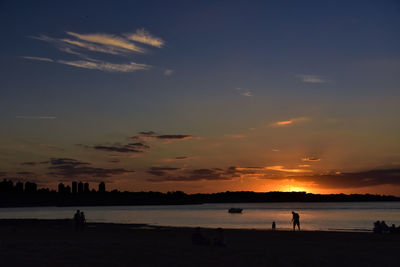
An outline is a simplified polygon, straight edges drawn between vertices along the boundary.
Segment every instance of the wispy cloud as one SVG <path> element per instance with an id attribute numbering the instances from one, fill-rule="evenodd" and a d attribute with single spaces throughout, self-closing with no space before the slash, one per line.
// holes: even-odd
<path id="1" fill-rule="evenodd" d="M 164 171 L 148 172 L 157 178 L 149 178 L 146 180 L 153 182 L 166 182 L 170 181 L 183 182 L 189 182 L 207 180 L 232 180 L 241 176 L 236 172 L 235 167 L 230 167 L 226 170 L 217 168 L 208 169 L 204 169 L 182 170 L 184 171 L 179 173 L 180 169 L 176 168 L 173 173 Z"/>
<path id="2" fill-rule="evenodd" d="M 73 61 L 69 61 L 59 60 L 58 63 L 59 63 L 80 68 L 92 69 L 104 71 L 109 72 L 132 72 L 138 70 L 146 70 L 150 69 L 150 66 L 143 64 L 138 64 L 134 62 L 130 62 L 129 64 L 117 64 L 106 62 L 100 61 L 102 62 L 96 62 L 84 60 Z"/>
<path id="3" fill-rule="evenodd" d="M 302 168 L 306 168 L 311 166 L 308 164 L 301 164 L 299 165 L 298 166 L 298 167 Z"/>
<path id="4" fill-rule="evenodd" d="M 22 56 L 22 58 L 31 60 L 40 61 L 50 62 L 54 62 L 55 61 L 49 58 L 42 57 L 26 56 Z"/>
<path id="5" fill-rule="evenodd" d="M 153 36 L 149 32 L 144 29 L 139 29 L 133 34 L 126 34 L 127 38 L 130 40 L 138 42 L 149 45 L 160 48 L 163 46 L 165 42 L 161 38 Z"/>
<path id="6" fill-rule="evenodd" d="M 250 97 L 254 95 L 249 91 L 245 91 L 247 92 L 244 92 L 240 95 L 248 97 Z"/>
<path id="7" fill-rule="evenodd" d="M 162 162 L 170 162 L 183 161 L 193 159 L 197 157 L 187 156 L 177 156 L 179 157 L 167 158 L 163 159 Z"/>
<path id="8" fill-rule="evenodd" d="M 16 116 L 17 119 L 26 119 L 30 120 L 28 119 L 35 120 L 51 120 L 56 119 L 56 116 Z"/>
<path id="9" fill-rule="evenodd" d="M 168 69 L 164 71 L 164 76 L 171 76 L 174 72 L 174 70 L 170 69 Z"/>
<path id="10" fill-rule="evenodd" d="M 278 121 L 271 124 L 270 125 L 270 126 L 275 127 L 280 127 L 292 125 L 292 124 L 301 122 L 309 120 L 309 118 L 305 117 L 296 117 L 298 118 L 293 118 L 288 120 Z"/>
<path id="11" fill-rule="evenodd" d="M 234 88 L 238 91 L 239 91 L 242 96 L 249 97 L 253 96 L 253 95 L 249 90 L 245 88 L 237 87 L 238 88 Z"/>
<path id="12" fill-rule="evenodd" d="M 229 137 L 233 139 L 242 139 L 246 137 L 246 135 L 242 134 L 226 134 L 225 136 Z"/>
<path id="13" fill-rule="evenodd" d="M 192 135 L 182 134 L 165 134 L 161 135 L 156 133 L 153 131 L 145 131 L 143 132 L 139 132 L 139 135 L 129 137 L 130 140 L 146 140 L 157 139 L 162 140 L 168 143 L 175 140 L 186 140 L 194 138 L 199 138 Z"/>
<path id="14" fill-rule="evenodd" d="M 82 147 L 86 149 L 91 149 L 110 152 L 129 153 L 142 153 L 146 151 L 151 148 L 150 146 L 144 143 L 138 142 L 134 143 L 132 143 L 123 145 L 118 143 L 117 143 L 113 145 L 97 145 L 93 146 L 81 144 L 77 144 L 77 146 Z"/>
<path id="15" fill-rule="evenodd" d="M 283 172 L 298 173 L 307 173 L 312 172 L 312 170 L 300 169 L 294 169 L 286 168 L 283 166 L 268 166 L 270 167 L 265 167 L 266 170 L 270 170 Z"/>
<path id="16" fill-rule="evenodd" d="M 120 51 L 112 47 L 101 46 L 84 42 L 79 41 L 75 40 L 67 39 L 60 39 L 60 41 L 65 42 L 63 43 L 67 44 L 81 48 L 82 48 L 86 49 L 90 51 L 97 52 L 106 53 L 115 55 L 120 54 Z M 66 47 L 63 51 L 69 53 L 74 54 L 78 53 L 70 49 L 70 47 Z"/>
<path id="17" fill-rule="evenodd" d="M 283 166 L 278 165 L 274 166 L 256 167 L 236 167 L 236 170 L 246 173 L 246 172 L 252 174 L 256 172 L 275 171 L 291 173 L 308 173 L 312 172 L 312 170 L 302 169 L 286 168 Z"/>
<path id="18" fill-rule="evenodd" d="M 334 172 L 330 174 L 317 174 L 309 176 L 301 176 L 295 177 L 296 180 L 301 181 L 311 181 L 318 185 L 322 187 L 329 188 L 356 188 L 372 186 L 383 185 L 389 185 L 400 186 L 400 169 L 375 169 L 377 170 L 372 170 L 357 172 L 348 173 Z"/>
<path id="19" fill-rule="evenodd" d="M 296 75 L 296 77 L 300 78 L 302 82 L 309 83 L 327 83 L 330 81 L 325 78 L 326 77 L 315 75 L 307 75 L 299 74 L 301 75 Z"/>
<path id="20" fill-rule="evenodd" d="M 118 50 L 128 51 L 140 53 L 144 53 L 144 49 L 132 43 L 121 37 L 116 36 L 114 35 L 101 33 L 89 34 L 81 34 L 72 32 L 68 32 L 66 33 L 78 39 L 89 42 L 100 44 L 110 48 L 110 47 L 114 48 Z"/>
<path id="21" fill-rule="evenodd" d="M 75 67 L 110 72 L 131 72 L 139 70 L 148 70 L 152 67 L 146 64 L 142 64 L 131 61 L 127 63 L 115 62 L 110 62 L 109 59 L 105 60 L 99 59 L 99 53 L 123 56 L 129 56 L 134 53 L 144 54 L 147 50 L 135 43 L 147 44 L 159 48 L 163 46 L 164 42 L 161 38 L 155 37 L 143 29 L 139 29 L 133 34 L 124 34 L 120 36 L 112 34 L 102 33 L 78 33 L 70 31 L 66 33 L 69 38 L 55 38 L 44 35 L 32 36 L 32 38 L 50 43 L 56 46 L 59 50 L 79 58 L 79 60 L 56 59 L 56 60 L 43 57 L 24 56 L 25 59 L 45 61 L 50 62 L 54 62 Z M 163 73 L 167 76 L 172 74 L 174 70 L 167 70 Z"/>
<path id="22" fill-rule="evenodd" d="M 319 157 L 313 156 L 307 156 L 303 158 L 302 157 L 302 161 L 309 162 L 317 162 L 321 160 Z"/>
<path id="23" fill-rule="evenodd" d="M 111 177 L 115 175 L 122 175 L 128 173 L 134 173 L 134 170 L 129 170 L 122 168 L 115 168 L 111 169 L 91 167 L 91 163 L 83 162 L 74 159 L 64 158 L 52 158 L 48 163 L 51 165 L 47 168 L 51 171 L 47 175 L 60 176 L 69 179 L 75 179 L 78 177 L 85 177 L 85 180 L 90 181 L 97 178 L 106 178 Z"/>

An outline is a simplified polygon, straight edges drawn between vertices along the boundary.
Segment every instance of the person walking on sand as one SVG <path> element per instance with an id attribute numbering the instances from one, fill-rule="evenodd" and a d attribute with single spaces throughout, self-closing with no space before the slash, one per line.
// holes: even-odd
<path id="1" fill-rule="evenodd" d="M 293 211 L 292 212 L 292 217 L 293 227 L 293 231 L 295 231 L 296 224 L 298 227 L 299 232 L 300 230 L 300 218 L 299 214 Z"/>

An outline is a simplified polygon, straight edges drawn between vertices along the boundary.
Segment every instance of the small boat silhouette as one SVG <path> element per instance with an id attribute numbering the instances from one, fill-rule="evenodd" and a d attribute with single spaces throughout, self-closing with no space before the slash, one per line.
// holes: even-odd
<path id="1" fill-rule="evenodd" d="M 238 208 L 231 208 L 227 211 L 230 213 L 242 213 L 242 210 L 244 209 Z"/>

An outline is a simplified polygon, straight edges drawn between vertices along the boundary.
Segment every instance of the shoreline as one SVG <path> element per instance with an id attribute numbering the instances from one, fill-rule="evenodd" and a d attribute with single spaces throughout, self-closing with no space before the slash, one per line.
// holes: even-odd
<path id="1" fill-rule="evenodd" d="M 134 226 L 141 226 L 149 228 L 154 228 L 163 229 L 161 228 L 170 229 L 194 229 L 198 227 L 210 230 L 219 228 L 220 227 L 199 226 L 184 226 L 162 225 L 157 225 L 145 223 L 122 223 L 104 222 L 88 221 L 87 225 L 93 226 L 98 225 L 109 225 L 125 227 Z M 24 224 L 29 223 L 54 223 L 54 224 L 67 222 L 72 224 L 74 220 L 70 218 L 48 219 L 24 218 L 2 218 L 0 221 L 0 225 L 3 223 L 20 223 Z M 306 228 L 301 230 L 301 232 L 332 232 L 355 233 L 373 233 L 372 229 L 308 229 Z M 255 231 L 278 232 L 295 232 L 290 228 L 278 228 L 275 230 L 264 228 L 233 228 L 225 227 L 222 229 L 229 230 Z"/>
<path id="2" fill-rule="evenodd" d="M 400 234 L 389 234 L 379 235 L 368 232 L 306 231 L 284 231 L 237 229 L 223 229 L 227 242 L 227 247 L 193 245 L 191 239 L 195 228 L 185 227 L 154 226 L 145 224 L 88 223 L 84 232 L 76 232 L 71 219 L 59 220 L 13 219 L 0 219 L 0 256 L 3 260 L 3 266 L 139 266 L 321 266 L 395 266 L 398 262 L 398 245 L 400 241 Z M 212 240 L 219 234 L 215 228 L 201 228 L 201 232 L 207 239 Z"/>
<path id="3" fill-rule="evenodd" d="M 138 203 L 134 204 L 130 203 L 117 203 L 103 204 L 75 203 L 66 205 L 54 204 L 33 204 L 29 205 L 25 204 L 0 205 L 0 210 L 4 208 L 24 208 L 47 207 L 56 207 L 60 208 L 65 207 L 107 207 L 130 206 L 135 206 L 139 207 L 146 206 L 186 206 L 195 205 L 218 204 L 228 204 L 232 205 L 243 204 L 256 204 L 279 203 L 377 203 L 400 202 L 400 196 L 398 200 L 389 199 L 389 200 L 384 199 L 380 200 L 344 200 L 340 201 L 334 200 L 330 200 L 320 201 L 322 200 L 314 201 L 290 201 L 292 200 L 284 201 L 266 201 L 244 202 L 234 202 L 236 201 L 228 202 L 193 202 L 181 203 L 177 202 L 167 203 Z"/>

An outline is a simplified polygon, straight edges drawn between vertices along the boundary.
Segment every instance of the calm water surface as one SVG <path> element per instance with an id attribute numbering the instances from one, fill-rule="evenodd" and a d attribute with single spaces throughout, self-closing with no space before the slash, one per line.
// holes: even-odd
<path id="1" fill-rule="evenodd" d="M 234 228 L 261 229 L 271 229 L 272 220 L 276 222 L 278 229 L 290 229 L 291 211 L 294 210 L 300 214 L 301 225 L 303 229 L 310 230 L 370 230 L 374 221 L 379 220 L 385 220 L 388 225 L 395 224 L 400 225 L 400 202 L 354 202 L 350 203 L 248 203 L 226 204 L 183 205 L 161 206 L 121 206 L 99 207 L 44 207 L 22 208 L 0 208 L 0 219 L 22 218 L 55 219 L 72 218 L 76 209 L 84 210 L 88 222 L 135 223 L 142 223 L 154 225 L 173 226 L 190 226 Z M 243 214 L 231 214 L 227 212 L 230 207 L 243 208 Z"/>

